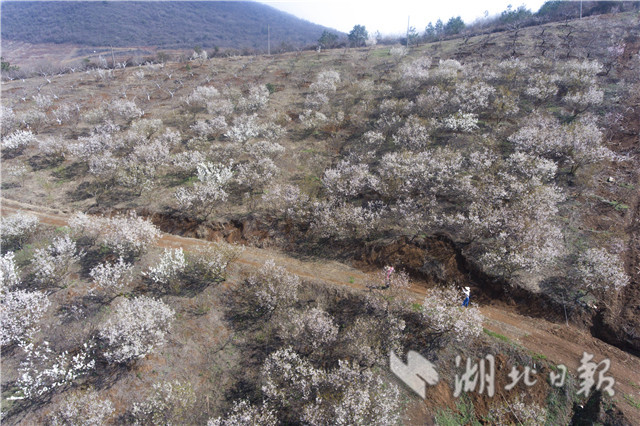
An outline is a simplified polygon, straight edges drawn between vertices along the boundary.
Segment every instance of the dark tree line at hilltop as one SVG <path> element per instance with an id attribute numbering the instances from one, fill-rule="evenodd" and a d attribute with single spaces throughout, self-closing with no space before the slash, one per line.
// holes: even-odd
<path id="1" fill-rule="evenodd" d="M 95 46 L 156 46 L 164 48 L 191 48 L 195 46 L 206 48 L 223 47 L 241 49 L 267 50 L 267 26 L 270 26 L 271 46 L 273 51 L 315 44 L 326 28 L 303 20 L 265 5 L 253 2 L 48 2 L 25 2 L 9 1 L 1 3 L 2 26 L 1 37 L 6 40 L 15 40 L 33 43 L 65 43 Z"/>

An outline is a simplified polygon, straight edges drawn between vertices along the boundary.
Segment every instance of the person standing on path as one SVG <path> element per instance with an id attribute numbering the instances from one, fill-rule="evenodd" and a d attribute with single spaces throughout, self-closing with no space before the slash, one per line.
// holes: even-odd
<path id="1" fill-rule="evenodd" d="M 394 271 L 394 267 L 390 266 L 386 266 L 388 267 L 385 267 L 385 284 L 384 288 L 389 288 L 391 284 L 391 277 Z"/>
<path id="2" fill-rule="evenodd" d="M 468 307 L 470 300 L 470 287 L 464 287 L 463 292 L 465 296 L 465 298 L 461 306 Z"/>

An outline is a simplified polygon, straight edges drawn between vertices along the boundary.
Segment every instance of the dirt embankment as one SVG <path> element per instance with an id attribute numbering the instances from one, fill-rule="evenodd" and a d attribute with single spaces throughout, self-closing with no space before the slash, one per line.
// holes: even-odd
<path id="1" fill-rule="evenodd" d="M 632 272 L 632 283 L 618 295 L 614 295 L 611 301 L 595 310 L 580 306 L 566 306 L 561 299 L 544 292 L 533 292 L 523 287 L 511 285 L 508 281 L 488 275 L 474 262 L 464 254 L 464 245 L 457 243 L 449 236 L 444 234 L 412 238 L 404 236 L 377 240 L 355 248 L 338 249 L 340 259 L 348 259 L 358 270 L 367 271 L 389 265 L 406 271 L 416 279 L 422 293 L 434 285 L 455 283 L 458 287 L 471 286 L 474 302 L 484 305 L 499 306 L 522 315 L 544 319 L 557 323 L 563 323 L 567 320 L 577 327 L 606 342 L 632 354 L 640 357 L 640 283 L 638 275 L 640 246 L 638 211 L 640 207 L 637 198 L 633 205 L 634 217 L 628 231 L 632 237 L 628 252 L 628 271 Z M 160 213 L 141 209 L 136 213 L 151 219 L 163 232 L 184 237 L 212 241 L 221 240 L 258 247 L 295 247 L 297 243 L 275 241 L 280 232 L 274 224 L 252 217 L 233 218 L 225 221 L 198 221 L 176 212 Z M 117 211 L 95 213 L 113 214 Z"/>

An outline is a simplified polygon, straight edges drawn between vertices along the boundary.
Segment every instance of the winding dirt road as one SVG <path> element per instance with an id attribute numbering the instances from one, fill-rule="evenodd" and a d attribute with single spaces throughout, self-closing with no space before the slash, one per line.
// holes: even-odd
<path id="1" fill-rule="evenodd" d="M 535 353 L 544 355 L 548 361 L 554 364 L 564 364 L 575 374 L 584 352 L 594 354 L 594 361 L 598 362 L 606 358 L 611 360 L 611 368 L 607 374 L 614 378 L 616 382 L 614 388 L 618 408 L 624 413 L 626 418 L 640 425 L 640 410 L 632 405 L 625 397 L 640 402 L 640 358 L 627 353 L 592 336 L 586 331 L 569 325 L 554 323 L 541 318 L 534 318 L 521 315 L 505 306 L 495 305 L 486 305 L 479 308 L 485 317 L 484 327 L 507 337 L 512 341 Z M 362 289 L 367 278 L 367 274 L 348 265 L 333 261 L 310 261 L 296 259 L 276 250 L 247 247 L 237 261 L 248 268 L 257 268 L 267 260 L 272 259 L 279 265 L 305 279 L 309 280 Z M 37 216 L 42 223 L 55 226 L 65 226 L 72 213 L 23 203 L 17 201 L 1 198 L 1 214 L 5 216 L 21 211 Z M 208 241 L 162 233 L 156 245 L 166 248 L 182 248 L 190 250 L 210 244 Z M 426 294 L 425 288 L 416 284 L 411 290 L 418 300 Z"/>

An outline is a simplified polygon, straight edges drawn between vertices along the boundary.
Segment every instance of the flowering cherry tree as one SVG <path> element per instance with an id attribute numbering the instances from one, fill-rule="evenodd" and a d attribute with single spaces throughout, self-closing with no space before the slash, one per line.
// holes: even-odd
<path id="1" fill-rule="evenodd" d="M 287 344 L 292 345 L 302 351 L 312 351 L 330 344 L 336 341 L 338 334 L 338 326 L 330 314 L 323 310 L 315 307 L 301 312 L 294 310 L 287 312 L 278 323 L 278 336 Z"/>
<path id="2" fill-rule="evenodd" d="M 579 255 L 576 266 L 577 268 L 577 276 L 584 287 L 590 290 L 598 292 L 603 292 L 609 290 L 617 292 L 630 283 L 630 277 L 626 274 L 622 260 L 617 255 L 609 253 L 606 249 L 590 248 Z"/>
<path id="3" fill-rule="evenodd" d="M 434 288 L 428 295 L 423 302 L 422 313 L 424 320 L 435 333 L 447 336 L 461 342 L 477 337 L 482 333 L 482 324 L 483 318 L 478 309 L 474 307 L 462 307 L 462 293 L 452 288 Z"/>
<path id="4" fill-rule="evenodd" d="M 26 355 L 19 368 L 20 377 L 17 382 L 20 395 L 12 397 L 12 399 L 26 399 L 35 400 L 49 394 L 56 389 L 71 384 L 75 379 L 88 373 L 95 368 L 95 361 L 92 356 L 94 348 L 92 344 L 85 344 L 77 350 L 75 356 L 66 351 L 56 353 L 46 340 L 40 344 L 28 342 L 20 346 Z"/>
<path id="5" fill-rule="evenodd" d="M 172 281 L 178 279 L 180 275 L 184 272 L 187 266 L 187 261 L 182 247 L 177 249 L 165 249 L 159 261 L 155 266 L 151 266 L 145 275 L 155 283 L 165 285 L 169 284 Z"/>
<path id="6" fill-rule="evenodd" d="M 10 290 L 5 287 L 4 282 L 0 292 L 0 329 L 1 333 L 0 338 L 0 345 L 3 346 L 15 343 L 23 344 L 32 339 L 34 335 L 39 329 L 39 322 L 46 312 L 51 303 L 48 298 L 44 293 L 37 291 L 31 292 L 23 290 Z"/>
<path id="7" fill-rule="evenodd" d="M 343 424 L 357 424 L 386 425 L 398 423 L 400 414 L 400 391 L 396 386 L 384 380 L 380 375 L 359 367 L 346 361 L 340 360 L 337 368 L 329 371 L 317 368 L 290 348 L 285 348 L 272 353 L 265 362 L 262 368 L 263 384 L 262 389 L 268 400 L 277 406 L 291 410 L 300 422 L 311 424 L 325 424 L 334 423 L 338 420 Z M 326 395 L 333 395 L 328 399 Z"/>
<path id="8" fill-rule="evenodd" d="M 234 311 L 241 315 L 252 318 L 262 317 L 270 318 L 275 314 L 285 311 L 298 301 L 298 291 L 301 284 L 298 276 L 290 273 L 284 268 L 276 265 L 272 259 L 262 265 L 259 270 L 235 288 Z"/>
<path id="9" fill-rule="evenodd" d="M 37 140 L 34 134 L 29 130 L 17 130 L 10 135 L 2 137 L 2 141 L 0 145 L 1 150 L 5 155 L 8 153 L 12 155 L 16 155 L 21 153 L 25 148 L 31 144 L 35 144 Z"/>
<path id="10" fill-rule="evenodd" d="M 105 293 L 109 298 L 119 294 L 117 293 L 130 284 L 133 279 L 133 265 L 125 262 L 121 255 L 116 263 L 107 262 L 99 264 L 92 268 L 89 274 L 92 279 L 93 284 L 95 288 Z"/>
<path id="11" fill-rule="evenodd" d="M 536 111 L 526 122 L 527 123 L 508 139 L 519 150 L 530 153 L 534 153 L 570 166 L 572 174 L 582 165 L 594 163 L 605 160 L 612 160 L 616 158 L 615 154 L 602 144 L 602 133 L 596 124 L 593 116 L 587 115 L 568 125 L 562 125 L 553 118 Z"/>
<path id="12" fill-rule="evenodd" d="M 192 422 L 194 409 L 197 399 L 196 395 L 192 387 L 188 382 L 182 383 L 178 381 L 171 382 L 155 383 L 152 388 L 152 392 L 144 401 L 134 403 L 131 411 L 135 424 L 151 424 L 155 425 L 166 424 L 187 424 Z"/>
<path id="13" fill-rule="evenodd" d="M 361 194 L 368 189 L 375 188 L 378 184 L 376 177 L 370 173 L 368 165 L 362 163 L 354 164 L 347 160 L 343 160 L 334 168 L 325 170 L 322 182 L 329 195 L 338 197 L 353 198 Z"/>
<path id="14" fill-rule="evenodd" d="M 106 423 L 113 414 L 115 410 L 111 401 L 107 398 L 101 398 L 96 390 L 88 390 L 86 391 L 78 391 L 65 396 L 64 400 L 54 411 L 50 416 L 50 424 L 53 426 L 62 426 L 74 424 L 93 425 L 98 425 Z"/>
<path id="15" fill-rule="evenodd" d="M 98 336 L 105 344 L 103 355 L 110 363 L 127 363 L 144 357 L 165 341 L 165 337 L 171 326 L 175 313 L 170 307 L 161 301 L 144 296 L 131 299 L 123 299 L 117 305 L 107 322 L 100 326 Z"/>
<path id="16" fill-rule="evenodd" d="M 321 238 L 327 238 L 332 237 L 337 239 L 362 238 L 368 236 L 370 232 L 376 229 L 378 222 L 381 218 L 385 208 L 383 204 L 379 202 L 363 206 L 352 205 L 343 201 L 331 200 L 324 202 L 317 202 L 313 205 L 311 229 Z"/>
<path id="17" fill-rule="evenodd" d="M 0 284 L 2 287 L 2 289 L 11 289 L 18 286 L 20 283 L 20 279 L 17 265 L 15 263 L 15 255 L 13 251 L 9 251 L 0 257 Z"/>
<path id="18" fill-rule="evenodd" d="M 32 262 L 35 273 L 36 280 L 42 284 L 50 286 L 56 286 L 60 287 L 65 285 L 65 279 L 71 271 L 70 267 L 84 256 L 84 252 L 78 250 L 75 242 L 67 234 L 63 237 L 56 237 L 49 247 L 35 250 Z"/>
<path id="19" fill-rule="evenodd" d="M 196 251 L 187 253 L 187 273 L 192 275 L 199 280 L 220 282 L 226 279 L 226 270 L 228 266 L 240 256 L 245 247 L 219 242 L 215 243 L 211 243 L 206 247 L 197 249 Z"/>
<path id="20" fill-rule="evenodd" d="M 212 418 L 207 422 L 207 426 L 240 426 L 252 424 L 267 426 L 276 426 L 278 423 L 275 411 L 265 404 L 258 406 L 253 405 L 245 399 L 240 401 L 234 401 L 232 409 L 225 417 Z"/>
<path id="21" fill-rule="evenodd" d="M 83 213 L 77 213 L 69 220 L 69 226 L 76 235 L 88 238 L 92 241 L 102 244 L 110 249 L 120 256 L 124 257 L 141 255 L 160 236 L 160 231 L 148 220 L 140 217 L 133 211 L 128 215 L 120 215 L 109 218 L 101 216 L 90 216 Z"/>
<path id="22" fill-rule="evenodd" d="M 197 175 L 199 182 L 195 184 L 192 188 L 181 188 L 177 190 L 175 194 L 178 204 L 181 209 L 188 209 L 197 214 L 201 215 L 205 218 L 209 217 L 213 212 L 218 203 L 226 200 L 228 195 L 226 190 L 233 176 L 231 166 L 225 166 L 221 164 L 215 164 L 208 162 L 197 165 Z"/>
<path id="23" fill-rule="evenodd" d="M 413 115 L 408 117 L 405 123 L 393 136 L 393 140 L 395 144 L 404 148 L 415 150 L 420 150 L 426 147 L 430 142 L 429 133 L 429 129 L 421 123 L 420 119 L 417 116 Z"/>

